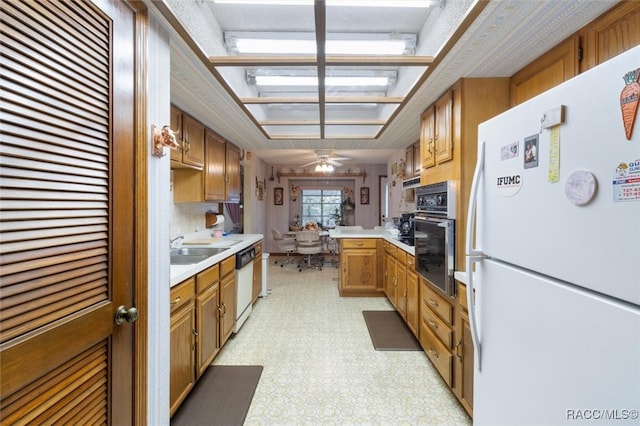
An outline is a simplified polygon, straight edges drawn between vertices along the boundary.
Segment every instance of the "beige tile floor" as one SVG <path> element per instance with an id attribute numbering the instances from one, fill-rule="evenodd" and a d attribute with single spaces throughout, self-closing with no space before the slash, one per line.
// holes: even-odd
<path id="1" fill-rule="evenodd" d="M 275 266 L 271 257 L 268 271 L 270 295 L 257 301 L 252 314 L 238 334 L 231 337 L 214 361 L 216 365 L 263 365 L 264 369 L 244 425 L 470 425 L 471 421 L 422 351 L 376 351 L 372 346 L 362 314 L 362 310 L 388 310 L 393 308 L 385 298 L 340 298 L 337 289 L 338 269 L 327 265 L 322 271 L 310 270 L 298 271 L 294 265 Z"/>

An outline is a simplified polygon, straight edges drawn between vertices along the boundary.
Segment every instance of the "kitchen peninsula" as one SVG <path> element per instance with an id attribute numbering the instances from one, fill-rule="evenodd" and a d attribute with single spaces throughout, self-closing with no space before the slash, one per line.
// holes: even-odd
<path id="1" fill-rule="evenodd" d="M 408 256 L 413 260 L 414 248 L 398 240 L 386 229 L 339 229 L 330 231 L 330 237 L 339 240 L 340 264 L 340 279 L 339 290 L 341 296 L 388 296 L 394 292 L 388 286 L 394 286 L 397 282 L 396 277 L 389 276 L 387 268 L 387 254 L 391 251 L 395 260 L 399 254 L 404 264 Z M 390 296 L 392 303 L 395 298 Z"/>

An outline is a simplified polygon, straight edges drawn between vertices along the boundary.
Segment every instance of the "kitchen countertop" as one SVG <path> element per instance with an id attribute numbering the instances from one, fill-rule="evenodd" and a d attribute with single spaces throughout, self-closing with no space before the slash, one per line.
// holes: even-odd
<path id="1" fill-rule="evenodd" d="M 195 235 L 187 235 L 182 246 L 193 247 L 229 247 L 228 250 L 210 257 L 196 264 L 184 265 L 170 265 L 170 285 L 173 286 L 210 267 L 248 247 L 264 239 L 262 234 L 231 234 L 227 236 L 213 239 L 210 240 L 215 241 L 209 244 L 189 244 L 190 241 L 202 242 L 202 231 L 199 238 Z"/>
<path id="2" fill-rule="evenodd" d="M 389 242 L 402 249 L 406 252 L 412 255 L 415 255 L 415 248 L 402 242 L 394 237 L 387 229 L 364 229 L 360 230 L 346 229 L 342 229 L 338 230 L 329 230 L 329 236 L 336 239 L 343 238 L 381 238 Z"/>

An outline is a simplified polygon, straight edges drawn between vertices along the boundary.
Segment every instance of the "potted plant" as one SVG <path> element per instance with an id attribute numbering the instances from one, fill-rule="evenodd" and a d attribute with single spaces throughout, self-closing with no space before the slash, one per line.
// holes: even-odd
<path id="1" fill-rule="evenodd" d="M 355 202 L 349 198 L 348 198 L 344 200 L 343 200 L 341 204 L 342 209 L 347 211 L 354 210 L 355 208 Z"/>
<path id="2" fill-rule="evenodd" d="M 343 221 L 343 217 L 342 206 L 338 207 L 335 207 L 333 211 L 332 211 L 329 216 L 333 221 L 334 222 L 335 226 L 339 226 L 344 225 Z"/>

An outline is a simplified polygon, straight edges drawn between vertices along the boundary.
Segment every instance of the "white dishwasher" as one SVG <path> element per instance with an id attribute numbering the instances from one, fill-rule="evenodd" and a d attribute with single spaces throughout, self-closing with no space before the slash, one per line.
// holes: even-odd
<path id="1" fill-rule="evenodd" d="M 238 332 L 248 317 L 251 313 L 252 309 L 253 275 L 253 260 L 256 258 L 255 249 L 253 246 L 236 253 L 236 323 L 234 333 Z"/>

